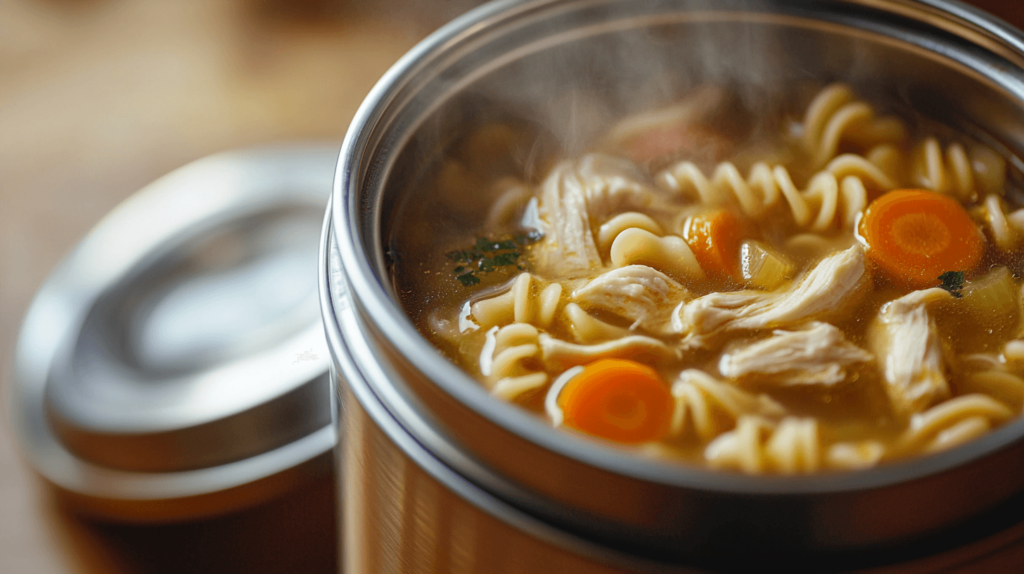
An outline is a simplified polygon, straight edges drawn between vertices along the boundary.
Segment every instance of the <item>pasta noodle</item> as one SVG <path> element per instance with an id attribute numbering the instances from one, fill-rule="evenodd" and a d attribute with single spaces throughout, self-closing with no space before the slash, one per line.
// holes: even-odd
<path id="1" fill-rule="evenodd" d="M 950 143 L 944 151 L 936 138 L 931 137 L 924 140 L 914 152 L 911 168 L 912 182 L 916 185 L 939 193 L 950 194 L 962 201 L 969 200 L 974 193 L 998 193 L 1002 191 L 1005 167 L 1002 158 L 990 151 L 979 146 L 969 154 L 961 143 Z M 987 175 L 976 179 L 976 172 Z"/>
<path id="2" fill-rule="evenodd" d="M 540 351 L 539 334 L 536 328 L 526 323 L 513 323 L 504 327 L 494 327 L 487 333 L 489 344 L 485 344 L 481 357 L 481 370 L 492 384 L 492 393 L 505 399 L 511 399 L 524 392 L 544 385 L 548 380 L 548 375 L 538 367 L 538 359 Z"/>
<path id="3" fill-rule="evenodd" d="M 570 303 L 564 308 L 569 329 L 572 333 L 576 342 L 589 343 L 624 337 L 630 333 L 627 329 L 610 324 L 594 317 L 581 308 L 577 303 Z"/>
<path id="4" fill-rule="evenodd" d="M 844 142 L 851 141 L 865 148 L 870 148 L 886 143 L 898 143 L 906 137 L 906 130 L 901 121 L 891 117 L 877 117 L 872 107 L 867 103 L 857 100 L 851 89 L 844 84 L 832 84 L 821 91 L 808 107 L 803 123 L 803 134 L 802 143 L 812 158 L 811 163 L 816 167 L 824 166 L 835 156 L 837 151 Z"/>
<path id="5" fill-rule="evenodd" d="M 488 180 L 470 167 L 489 163 L 484 152 L 447 161 L 437 170 L 438 211 L 456 196 L 479 189 L 494 200 L 477 208 L 479 225 L 467 231 L 453 229 L 446 253 L 414 225 L 397 227 L 414 241 L 423 263 L 395 263 L 396 285 L 419 328 L 497 398 L 530 409 L 553 425 L 630 447 L 643 456 L 676 459 L 730 472 L 787 474 L 854 471 L 951 448 L 991 431 L 1024 410 L 1023 206 L 1005 189 L 1007 161 L 986 145 L 927 122 L 888 116 L 841 83 L 823 88 L 804 110 L 793 110 L 777 131 L 738 127 L 742 114 L 716 125 L 728 112 L 720 89 L 705 89 L 668 107 L 624 119 L 580 157 L 539 162 L 553 167 L 545 174 L 501 173 Z M 508 133 L 491 125 L 483 139 Z"/>
<path id="6" fill-rule="evenodd" d="M 722 205 L 734 198 L 747 216 L 758 218 L 784 198 L 794 221 L 798 226 L 820 232 L 827 229 L 837 222 L 849 227 L 867 204 L 867 194 L 863 181 L 856 175 L 842 175 L 850 172 L 865 175 L 883 185 L 892 185 L 884 173 L 868 162 L 844 156 L 836 159 L 837 164 L 813 176 L 805 189 L 797 189 L 788 170 L 781 166 L 770 167 L 763 163 L 754 164 L 747 178 L 743 178 L 736 166 L 727 162 L 718 165 L 709 180 L 696 165 L 688 162 L 680 162 L 658 175 L 658 184 L 669 190 L 685 194 L 695 192 L 701 202 L 708 205 Z"/>
<path id="7" fill-rule="evenodd" d="M 540 289 L 535 287 L 533 277 L 528 273 L 523 273 L 517 277 L 509 290 L 501 295 L 476 302 L 471 307 L 473 316 L 480 325 L 486 327 L 506 324 L 512 321 L 535 324 L 542 327 L 550 325 L 556 313 L 562 288 L 557 282 Z"/>
<path id="8" fill-rule="evenodd" d="M 717 380 L 700 371 L 691 369 L 683 372 L 673 385 L 671 391 L 675 401 L 670 433 L 679 436 L 691 429 L 702 442 L 706 442 L 718 436 L 721 432 L 734 425 L 737 419 L 744 413 L 755 412 L 762 415 L 779 417 L 785 413 L 785 409 L 767 396 L 755 395 Z"/>
<path id="9" fill-rule="evenodd" d="M 999 195 L 989 194 L 983 201 L 977 211 L 987 225 L 998 248 L 1004 251 L 1010 251 L 1019 247 L 1024 229 L 1024 209 L 1019 209 L 1009 213 Z"/>
<path id="10" fill-rule="evenodd" d="M 600 226 L 598 237 L 598 245 L 603 254 L 607 255 L 610 251 L 614 241 L 621 233 L 629 229 L 639 229 L 657 236 L 664 234 L 660 225 L 652 218 L 645 214 L 637 212 L 624 212 L 613 217 Z"/>
<path id="11" fill-rule="evenodd" d="M 1002 370 L 993 369 L 970 373 L 960 385 L 962 392 L 983 394 L 998 400 L 1014 411 L 1019 413 L 1024 405 L 1024 380 L 1018 375 Z"/>
<path id="12" fill-rule="evenodd" d="M 1014 414 L 1004 405 L 988 396 L 980 394 L 969 394 L 953 398 L 911 418 L 909 428 L 901 439 L 900 449 L 919 449 L 928 452 L 949 448 L 986 432 L 996 423 L 1003 422 Z"/>
<path id="13" fill-rule="evenodd" d="M 816 420 L 787 417 L 776 425 L 760 417 L 745 415 L 738 420 L 735 429 L 718 437 L 707 446 L 704 452 L 705 458 L 713 468 L 735 469 L 756 475 L 770 470 L 785 474 L 811 473 L 819 470 L 823 464 L 818 427 Z"/>
<path id="14" fill-rule="evenodd" d="M 839 442 L 828 447 L 825 457 L 829 468 L 845 470 L 853 470 L 869 468 L 880 462 L 885 453 L 885 447 L 878 441 L 869 440 L 857 442 Z"/>
<path id="15" fill-rule="evenodd" d="M 660 237 L 641 228 L 631 227 L 616 235 L 610 249 L 610 260 L 613 266 L 620 267 L 639 264 L 649 266 L 681 279 L 702 278 L 705 274 L 685 241 L 677 236 Z"/>

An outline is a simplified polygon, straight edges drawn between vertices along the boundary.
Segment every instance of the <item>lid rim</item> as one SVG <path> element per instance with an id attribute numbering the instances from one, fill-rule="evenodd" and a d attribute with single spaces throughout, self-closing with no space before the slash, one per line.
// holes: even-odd
<path id="1" fill-rule="evenodd" d="M 224 513 L 268 498 L 269 493 L 286 490 L 260 487 L 269 483 L 293 485 L 330 472 L 333 448 L 337 440 L 329 391 L 329 362 L 326 356 L 295 359 L 310 376 L 268 395 L 271 400 L 297 392 L 313 397 L 302 400 L 305 409 L 312 407 L 322 416 L 315 416 L 294 434 L 264 442 L 263 446 L 226 461 L 212 457 L 186 468 L 157 464 L 142 468 L 114 468 L 80 456 L 64 445 L 47 416 L 46 396 L 59 355 L 76 336 L 78 327 L 96 298 L 81 287 L 100 287 L 94 272 L 78 282 L 76 274 L 90 271 L 81 262 L 84 243 L 111 221 L 131 213 L 138 197 L 193 169 L 220 161 L 230 163 L 236 168 L 261 165 L 265 171 L 279 169 L 278 178 L 291 175 L 289 185 L 262 193 L 281 196 L 270 204 L 315 206 L 320 210 L 329 199 L 330 179 L 337 161 L 337 145 L 326 143 L 302 143 L 227 151 L 195 161 L 154 182 L 121 204 L 57 265 L 41 287 L 26 311 L 15 346 L 9 383 L 4 390 L 7 414 L 18 448 L 37 474 L 60 492 L 85 503 L 89 513 L 111 519 L 143 522 L 177 520 Z M 230 405 L 228 416 L 267 404 L 265 398 L 252 404 Z M 322 321 L 318 321 L 299 333 L 322 334 Z M 262 430 L 251 424 L 245 427 L 257 433 Z M 294 353 L 283 353 L 290 365 Z M 203 499 L 192 508 L 186 501 Z M 224 420 L 221 412 L 212 422 Z M 189 512 L 173 509 L 191 507 Z"/>

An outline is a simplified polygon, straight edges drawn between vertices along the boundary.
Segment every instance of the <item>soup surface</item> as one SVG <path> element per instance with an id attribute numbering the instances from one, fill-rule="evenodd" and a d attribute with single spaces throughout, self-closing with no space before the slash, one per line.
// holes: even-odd
<path id="1" fill-rule="evenodd" d="M 921 120 L 885 115 L 842 84 L 818 90 L 804 109 L 754 129 L 720 121 L 728 98 L 715 88 L 702 89 L 670 107 L 630 117 L 610 129 L 585 155 L 556 161 L 527 144 L 515 126 L 491 123 L 470 136 L 438 170 L 433 186 L 441 214 L 424 224 L 396 226 L 394 280 L 407 311 L 425 336 L 500 399 L 522 405 L 556 426 L 635 449 L 637 453 L 750 473 L 801 473 L 871 467 L 892 459 L 944 449 L 975 438 L 1017 416 L 1024 403 L 1024 342 L 1021 337 L 1021 282 L 1024 215 L 1007 191 L 1005 159 L 982 143 Z M 405 220 L 424 216 L 411 210 Z"/>

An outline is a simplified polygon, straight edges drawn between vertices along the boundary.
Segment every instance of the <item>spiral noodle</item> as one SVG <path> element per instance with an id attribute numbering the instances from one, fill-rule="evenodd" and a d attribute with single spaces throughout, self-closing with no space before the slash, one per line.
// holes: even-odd
<path id="1" fill-rule="evenodd" d="M 485 228 L 493 228 L 510 225 L 519 217 L 524 208 L 533 197 L 533 189 L 526 183 L 512 177 L 505 177 L 492 184 L 490 194 L 496 198 L 489 209 L 485 224 Z"/>
<path id="2" fill-rule="evenodd" d="M 957 382 L 957 389 L 962 394 L 976 393 L 989 396 L 1001 402 L 1015 412 L 1020 412 L 1024 407 L 1024 378 L 1020 375 L 1024 360 L 1024 340 L 1016 339 L 1005 343 L 1002 354 L 981 353 L 967 356 L 961 362 L 961 369 L 966 368 Z"/>
<path id="3" fill-rule="evenodd" d="M 977 393 L 987 395 L 1001 402 L 1014 411 L 1020 411 L 1024 405 L 1024 379 L 1017 375 L 1002 369 L 988 369 L 968 374 L 959 386 L 960 392 L 971 393 Z"/>
<path id="4" fill-rule="evenodd" d="M 481 372 L 491 387 L 492 394 L 506 400 L 511 400 L 523 393 L 542 386 L 548 382 L 548 375 L 543 371 L 540 359 L 539 331 L 530 324 L 517 322 L 500 328 L 494 327 L 489 330 L 480 359 Z"/>
<path id="5" fill-rule="evenodd" d="M 953 398 L 911 417 L 909 428 L 900 439 L 898 449 L 905 452 L 934 452 L 958 445 L 988 432 L 993 426 L 1002 422 L 1013 416 L 1013 411 L 999 401 L 982 394 L 972 393 Z"/>
<path id="6" fill-rule="evenodd" d="M 1024 362 L 1024 339 L 1014 339 L 1006 343 L 1003 348 L 1003 356 L 1007 362 L 1020 363 Z"/>
<path id="7" fill-rule="evenodd" d="M 756 395 L 718 380 L 701 371 L 690 369 L 681 373 L 671 390 L 675 403 L 670 429 L 670 436 L 681 436 L 690 431 L 694 432 L 702 442 L 707 442 L 733 426 L 742 413 L 756 413 L 769 417 L 779 417 L 785 414 L 785 409 L 766 395 Z"/>
<path id="8" fill-rule="evenodd" d="M 632 265 L 643 265 L 655 269 L 682 281 L 703 279 L 705 275 L 691 249 L 684 239 L 675 235 L 658 236 L 662 228 L 647 216 L 637 213 L 626 213 L 624 219 L 614 218 L 601 227 L 598 240 L 609 246 L 608 251 L 610 263 L 613 267 L 620 268 Z"/>
<path id="9" fill-rule="evenodd" d="M 565 315 L 569 329 L 577 343 L 591 343 L 622 338 L 630 335 L 630 331 L 625 328 L 609 324 L 591 315 L 576 303 L 570 303 L 565 306 Z"/>
<path id="10" fill-rule="evenodd" d="M 641 229 L 657 236 L 663 235 L 663 231 L 660 225 L 652 218 L 645 214 L 637 212 L 624 212 L 613 217 L 601 225 L 598 234 L 598 247 L 603 255 L 608 255 L 615 238 L 624 231 L 631 228 Z"/>
<path id="11" fill-rule="evenodd" d="M 787 417 L 777 424 L 760 416 L 744 415 L 739 418 L 735 429 L 718 437 L 705 448 L 704 455 L 710 467 L 737 470 L 752 474 L 758 474 L 771 470 L 784 474 L 814 473 L 824 465 L 817 423 L 814 419 Z"/>
<path id="12" fill-rule="evenodd" d="M 998 195 L 990 194 L 983 201 L 978 211 L 991 233 L 993 239 L 999 249 L 1003 251 L 1013 251 L 1019 246 L 1024 235 L 1024 208 L 1008 213 L 1004 203 Z"/>
<path id="13" fill-rule="evenodd" d="M 542 288 L 539 281 L 535 280 L 530 273 L 522 273 L 514 280 L 510 289 L 500 295 L 475 302 L 471 305 L 471 312 L 476 322 L 483 327 L 488 327 L 506 325 L 513 322 L 526 323 L 545 328 L 552 323 L 559 305 L 563 286 L 557 283 L 552 283 Z"/>
<path id="14" fill-rule="evenodd" d="M 868 468 L 877 464 L 885 454 L 885 447 L 879 441 L 868 440 L 857 442 L 841 442 L 830 445 L 826 453 L 827 466 L 832 469 L 851 470 Z"/>
<path id="15" fill-rule="evenodd" d="M 952 143 L 943 150 L 937 139 L 932 137 L 924 140 L 914 151 L 910 168 L 912 181 L 917 186 L 954 197 L 961 201 L 970 200 L 977 192 L 998 193 L 1002 191 L 1005 174 L 1005 163 L 1001 156 L 979 145 L 969 153 L 960 143 Z"/>
<path id="16" fill-rule="evenodd" d="M 881 144 L 870 149 L 863 157 L 869 163 L 880 170 L 888 179 L 892 186 L 882 186 L 881 190 L 886 191 L 899 187 L 903 172 L 906 164 L 903 152 L 897 146 L 890 144 Z M 846 155 L 853 155 L 851 154 L 845 154 L 829 163 L 832 165 L 838 160 Z"/>
<path id="17" fill-rule="evenodd" d="M 896 147 L 888 145 L 881 145 L 869 151 L 867 156 L 847 153 L 837 156 L 828 163 L 824 170 L 834 175 L 840 182 L 850 176 L 854 176 L 865 185 L 883 192 L 889 191 L 898 187 L 899 173 L 899 168 L 902 162 L 902 155 Z"/>
<path id="18" fill-rule="evenodd" d="M 756 218 L 784 198 L 797 226 L 819 232 L 826 230 L 836 222 L 847 227 L 852 226 L 858 214 L 867 206 L 867 192 L 862 178 L 868 178 L 876 186 L 889 190 L 894 184 L 883 171 L 863 158 L 845 155 L 837 158 L 830 168 L 813 175 L 805 190 L 799 190 L 793 182 L 788 170 L 781 166 L 770 167 L 764 163 L 756 163 L 745 179 L 733 163 L 725 162 L 718 165 L 709 180 L 694 163 L 680 162 L 660 173 L 657 178 L 658 185 L 670 191 L 696 196 L 697 200 L 706 205 L 719 205 L 735 200 L 746 215 Z"/>
<path id="19" fill-rule="evenodd" d="M 559 395 L 565 387 L 573 378 L 584 370 L 584 366 L 575 366 L 565 371 L 554 380 L 547 391 L 544 401 L 544 409 L 554 427 L 560 426 L 564 421 L 564 414 L 558 401 Z"/>
<path id="20" fill-rule="evenodd" d="M 828 86 L 817 95 L 807 109 L 804 119 L 802 144 L 811 156 L 813 165 L 818 169 L 834 158 L 842 143 L 849 143 L 865 149 L 888 143 L 898 143 L 906 137 L 906 129 L 898 119 L 891 117 L 876 117 L 873 108 L 865 102 L 857 100 L 851 89 L 847 85 L 837 83 Z"/>

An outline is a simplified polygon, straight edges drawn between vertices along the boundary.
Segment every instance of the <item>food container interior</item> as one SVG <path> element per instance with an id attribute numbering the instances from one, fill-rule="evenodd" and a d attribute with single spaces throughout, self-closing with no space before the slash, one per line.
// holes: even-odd
<path id="1" fill-rule="evenodd" d="M 402 268 L 425 258 L 431 239 L 444 238 L 452 226 L 474 229 L 493 196 L 437 197 L 430 184 L 444 164 L 482 126 L 502 123 L 523 134 L 498 164 L 536 183 L 550 158 L 579 155 L 614 124 L 629 114 L 665 106 L 710 85 L 721 89 L 740 112 L 724 119 L 745 122 L 748 130 L 769 129 L 782 112 L 800 110 L 815 90 L 832 81 L 846 82 L 867 100 L 915 125 L 942 125 L 993 147 L 1008 160 L 1008 187 L 1017 192 L 1024 139 L 1024 54 L 1021 36 L 958 4 L 943 2 L 874 2 L 863 0 L 830 2 L 539 2 L 494 4 L 463 17 L 416 48 L 389 73 L 360 109 L 343 147 L 333 203 L 334 232 L 352 299 L 361 317 L 366 344 L 381 360 L 367 379 L 370 389 L 404 428 L 442 462 L 502 500 L 567 531 L 628 552 L 669 561 L 714 563 L 739 545 L 766 556 L 844 557 L 870 563 L 879 557 L 927 552 L 938 541 L 981 536 L 1013 519 L 998 514 L 1024 488 L 1023 421 L 1016 420 L 970 444 L 940 454 L 863 471 L 793 478 L 741 476 L 646 459 L 551 429 L 547 423 L 491 397 L 468 376 L 441 356 L 417 331 L 399 300 L 422 285 L 404 283 Z"/>

